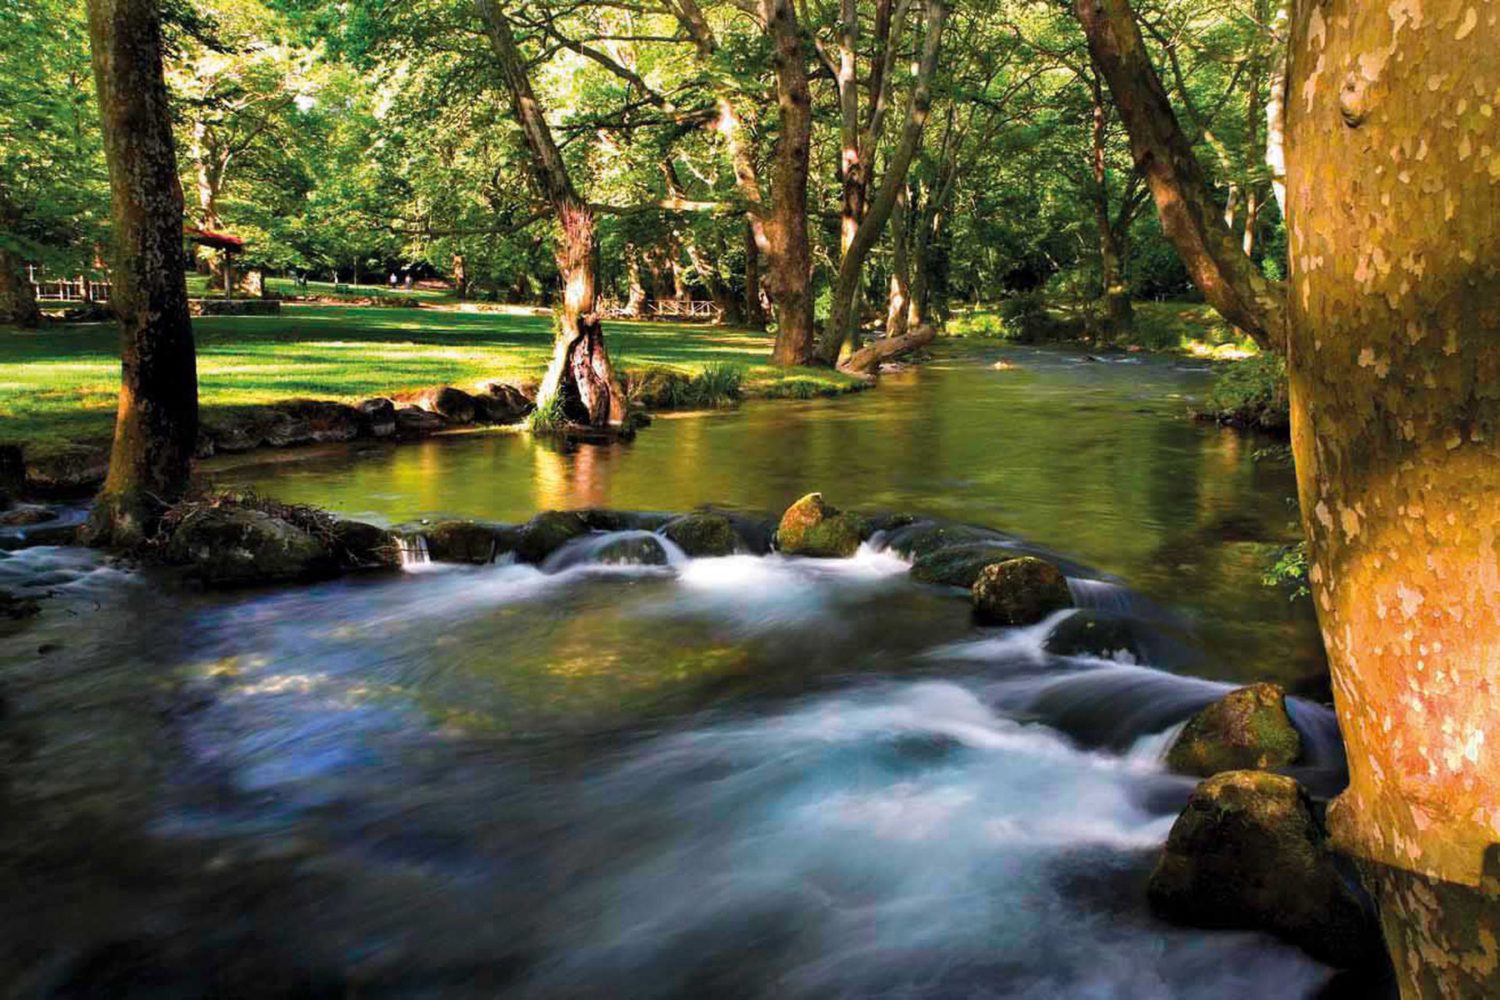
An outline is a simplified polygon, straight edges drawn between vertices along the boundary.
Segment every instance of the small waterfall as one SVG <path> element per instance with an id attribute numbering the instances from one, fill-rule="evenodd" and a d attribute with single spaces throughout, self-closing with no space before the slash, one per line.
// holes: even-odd
<path id="1" fill-rule="evenodd" d="M 1108 612 L 1121 615 L 1128 615 L 1137 610 L 1137 599 L 1128 589 L 1104 580 L 1069 577 L 1068 584 L 1074 603 L 1077 607 Z"/>
<path id="2" fill-rule="evenodd" d="M 399 552 L 398 556 L 401 567 L 405 570 L 410 570 L 429 565 L 431 561 L 427 543 L 425 536 L 419 533 L 398 535 Z"/>
<path id="3" fill-rule="evenodd" d="M 583 567 L 614 570 L 646 570 L 679 569 L 690 560 L 682 549 L 666 537 L 643 529 L 591 533 L 572 540 L 544 560 L 540 567 L 543 573 L 554 574 Z"/>

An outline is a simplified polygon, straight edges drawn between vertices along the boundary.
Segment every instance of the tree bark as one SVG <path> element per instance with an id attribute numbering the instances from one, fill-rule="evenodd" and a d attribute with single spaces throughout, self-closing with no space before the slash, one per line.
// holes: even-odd
<path id="1" fill-rule="evenodd" d="M 122 383 L 108 476 L 91 517 L 88 535 L 95 544 L 123 546 L 137 545 L 153 531 L 163 506 L 181 498 L 189 484 L 198 426 L 196 360 L 185 285 L 183 237 L 183 200 L 173 139 L 171 113 L 163 74 L 161 20 L 156 0 L 88 0 L 88 13 L 92 55 L 111 189 L 111 214 L 114 238 L 112 307 L 121 325 Z"/>
<path id="2" fill-rule="evenodd" d="M 882 361 L 908 353 L 935 340 L 936 332 L 933 327 L 922 325 L 899 337 L 885 337 L 873 340 L 859 350 L 850 355 L 843 365 L 843 370 L 857 374 L 869 374 L 874 372 Z"/>
<path id="3" fill-rule="evenodd" d="M 0 323 L 6 323 L 26 328 L 34 328 L 40 324 L 41 315 L 25 265 L 19 256 L 9 251 L 0 250 Z"/>
<path id="4" fill-rule="evenodd" d="M 754 224 L 747 219 L 745 230 L 745 258 L 744 318 L 747 324 L 758 329 L 763 329 L 766 323 L 766 315 L 762 300 L 762 282 L 760 266 L 760 252 Z"/>
<path id="5" fill-rule="evenodd" d="M 936 70 L 947 13 L 945 0 L 928 0 L 923 51 L 909 100 L 902 135 L 887 164 L 879 191 L 868 207 L 842 257 L 834 286 L 830 317 L 818 345 L 818 358 L 828 364 L 834 363 L 845 344 L 854 338 L 858 322 L 857 302 L 865 261 L 884 231 L 921 140 L 931 104 L 931 83 Z"/>
<path id="6" fill-rule="evenodd" d="M 892 265 L 887 300 L 887 315 L 885 328 L 886 338 L 900 337 L 907 332 L 911 298 L 907 224 L 907 217 L 909 213 L 909 196 L 903 184 L 891 222 L 891 237 L 893 249 Z"/>
<path id="7" fill-rule="evenodd" d="M 1178 121 L 1145 46 L 1128 0 L 1074 0 L 1074 11 L 1083 26 L 1094 65 L 1105 78 L 1130 135 L 1135 162 L 1152 189 L 1165 235 L 1174 245 L 1193 280 L 1211 306 L 1266 347 L 1281 344 L 1285 334 L 1283 296 L 1246 258 L 1232 232 L 1225 226 L 1205 176 Z"/>
<path id="8" fill-rule="evenodd" d="M 1310 550 L 1310 579 L 1333 675 L 1335 701 L 1348 756 L 1350 784 L 1329 810 L 1336 845 L 1369 863 L 1404 996 L 1500 996 L 1494 941 L 1500 934 L 1495 878 L 1500 828 L 1500 414 L 1500 188 L 1500 121 L 1491 110 L 1500 76 L 1500 32 L 1489 13 L 1463 0 L 1430 0 L 1419 8 L 1364 9 L 1356 0 L 1299 0 L 1294 16 L 1287 114 L 1287 183 L 1291 273 L 1289 362 L 1293 437 L 1300 501 Z M 1451 902 L 1456 887 L 1469 887 L 1476 908 Z"/>
<path id="9" fill-rule="evenodd" d="M 624 425 L 626 418 L 626 400 L 613 372 L 597 307 L 597 245 L 594 212 L 576 191 L 541 106 L 530 84 L 526 62 L 516 45 L 509 21 L 494 0 L 476 0 L 476 5 L 531 157 L 531 173 L 545 200 L 552 206 L 557 220 L 557 264 L 564 288 L 552 358 L 538 392 L 537 409 L 543 413 L 557 413 L 570 422 L 596 427 Z"/>
<path id="10" fill-rule="evenodd" d="M 779 108 L 778 136 L 774 147 L 770 189 L 772 208 L 763 225 L 768 289 L 777 310 L 778 331 L 773 348 L 773 363 L 784 366 L 805 365 L 812 360 L 814 344 L 814 306 L 811 288 L 811 250 L 807 227 L 807 197 L 812 119 L 811 98 L 804 50 L 792 0 L 761 0 L 761 13 L 772 42 Z"/>

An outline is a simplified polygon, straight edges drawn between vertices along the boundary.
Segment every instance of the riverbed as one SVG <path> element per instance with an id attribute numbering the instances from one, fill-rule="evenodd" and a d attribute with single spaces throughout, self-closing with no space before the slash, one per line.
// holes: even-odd
<path id="1" fill-rule="evenodd" d="M 1204 364 L 1156 357 L 966 348 L 850 399 L 749 403 L 733 411 L 661 417 L 633 443 L 557 450 L 516 434 L 477 432 L 399 446 L 339 446 L 208 464 L 217 481 L 387 524 L 454 516 L 516 521 L 548 507 L 678 511 L 709 503 L 770 516 L 810 489 L 842 506 L 986 525 L 1066 566 L 1077 601 L 1129 617 L 1143 637 L 1141 656 L 1057 657 L 1043 648 L 1056 619 L 1025 630 L 975 629 L 962 594 L 911 582 L 906 563 L 877 537 L 849 561 L 673 555 L 666 566 L 603 566 L 575 556 L 542 567 L 410 565 L 402 574 L 215 596 L 169 586 L 75 549 L 33 549 L 0 558 L 0 578 L 55 594 L 33 627 L 0 640 L 8 770 L 0 960 L 23 993 L 109 995 L 145 982 L 157 995 L 590 996 L 1208 997 L 1315 996 L 1332 973 L 1267 936 L 1170 929 L 1146 912 L 1143 883 L 1192 782 L 1164 772 L 1159 760 L 1177 724 L 1235 684 L 1271 678 L 1310 695 L 1292 708 L 1311 750 L 1303 778 L 1326 795 L 1342 778 L 1333 715 L 1315 699 L 1323 664 L 1309 607 L 1260 581 L 1274 551 L 1296 538 L 1291 466 L 1274 444 L 1191 422 L 1185 412 L 1212 377 Z"/>

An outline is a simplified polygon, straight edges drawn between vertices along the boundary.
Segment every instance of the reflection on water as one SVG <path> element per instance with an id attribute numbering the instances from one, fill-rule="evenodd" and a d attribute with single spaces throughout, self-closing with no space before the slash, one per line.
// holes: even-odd
<path id="1" fill-rule="evenodd" d="M 1291 671 L 1306 625 L 1279 595 L 1262 595 L 1254 560 L 1227 555 L 1244 537 L 1280 541 L 1288 478 L 1175 417 L 1189 377 L 1149 364 L 1097 371 L 1038 355 L 1022 373 L 992 373 L 965 362 L 850 400 L 660 421 L 632 447 L 559 454 L 488 434 L 318 465 L 302 461 L 229 470 L 271 493 L 398 522 L 418 513 L 520 518 L 537 506 L 685 507 L 708 499 L 768 509 L 814 485 L 844 503 L 942 513 L 991 524 L 1063 552 L 1079 602 L 1123 614 L 1140 638 L 1145 662 L 1052 656 L 1043 643 L 1064 614 L 1032 629 L 975 630 L 962 595 L 912 582 L 906 562 L 877 539 L 844 562 L 748 556 L 692 560 L 664 544 L 665 565 L 599 564 L 639 533 L 580 538 L 544 565 L 435 566 L 412 551 L 406 573 L 289 589 L 206 596 L 171 588 L 64 549 L 0 555 L 0 580 L 44 581 L 57 595 L 34 627 L 3 637 L 0 815 L 0 977 L 35 995 L 313 995 L 590 997 L 953 996 L 1247 997 L 1312 995 L 1329 972 L 1264 936 L 1171 930 L 1145 912 L 1143 882 L 1191 783 L 1159 765 L 1174 728 L 1225 689 L 1221 679 Z M 1342 765 L 1328 710 L 1295 700 L 1295 720 L 1312 752 L 1302 775 L 1315 789 L 1337 787 Z M 1084 460 L 1080 421 L 1131 450 L 1139 466 L 1106 449 Z"/>
<path id="2" fill-rule="evenodd" d="M 706 502 L 776 513 L 808 490 L 821 489 L 839 506 L 920 513 L 1002 529 L 1126 579 L 1134 590 L 1190 615 L 1209 654 L 1194 670 L 1222 679 L 1274 678 L 1293 683 L 1324 672 L 1311 608 L 1259 583 L 1277 547 L 1297 539 L 1290 462 L 1253 456 L 1267 441 L 1185 420 L 1190 400 L 1204 393 L 1212 375 L 1201 367 L 1137 355 L 1113 364 L 1042 350 L 1007 349 L 1019 371 L 993 371 L 996 349 L 969 351 L 941 364 L 884 379 L 878 391 L 832 401 L 751 403 L 736 411 L 659 419 L 630 445 L 583 445 L 568 455 L 533 446 L 527 436 L 510 433 L 467 434 L 417 445 L 341 447 L 211 463 L 210 468 L 226 484 L 248 484 L 288 500 L 328 505 L 342 514 L 398 523 L 414 517 L 462 516 L 521 521 L 539 509 L 595 507 L 681 511 Z"/>

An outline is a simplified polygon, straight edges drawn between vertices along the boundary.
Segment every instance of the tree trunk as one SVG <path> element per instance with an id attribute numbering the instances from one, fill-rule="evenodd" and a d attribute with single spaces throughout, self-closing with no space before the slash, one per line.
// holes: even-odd
<path id="1" fill-rule="evenodd" d="M 779 107 L 778 136 L 774 147 L 771 181 L 771 210 L 763 225 L 768 287 L 777 312 L 778 329 L 772 355 L 774 363 L 784 366 L 805 365 L 812 360 L 814 341 L 814 305 L 811 287 L 811 250 L 807 228 L 807 192 L 812 120 L 811 97 L 800 30 L 791 0 L 760 0 L 763 18 L 773 45 Z"/>
<path id="2" fill-rule="evenodd" d="M 911 303 L 910 274 L 907 228 L 906 222 L 909 210 L 909 197 L 903 184 L 897 207 L 892 216 L 891 227 L 893 255 L 887 302 L 886 337 L 893 338 L 903 336 L 908 328 L 908 317 Z"/>
<path id="3" fill-rule="evenodd" d="M 108 476 L 91 517 L 88 535 L 95 544 L 130 546 L 146 539 L 165 505 L 181 498 L 189 484 L 198 425 L 195 351 L 186 295 L 183 241 L 183 201 L 173 140 L 171 113 L 163 75 L 161 22 L 156 0 L 88 0 L 92 54 L 110 182 L 114 246 L 112 306 L 121 326 L 122 383 Z"/>
<path id="4" fill-rule="evenodd" d="M 1074 10 L 1084 29 L 1093 63 L 1106 80 L 1130 136 L 1135 163 L 1152 188 L 1164 232 L 1210 305 L 1265 346 L 1279 344 L 1284 336 L 1284 309 L 1281 294 L 1248 262 L 1232 232 L 1226 227 L 1205 176 L 1180 125 L 1150 59 L 1128 0 L 1074 0 Z"/>
<path id="5" fill-rule="evenodd" d="M 1104 307 L 1104 331 L 1107 337 L 1114 339 L 1127 338 L 1133 331 L 1134 313 L 1124 272 L 1125 246 L 1121 235 L 1117 233 L 1106 212 L 1098 226 L 1100 239 L 1102 300 Z"/>
<path id="6" fill-rule="evenodd" d="M 922 137 L 931 103 L 931 82 L 936 70 L 947 12 L 944 0 L 928 0 L 925 35 L 921 58 L 910 96 L 902 135 L 886 166 L 879 190 L 860 221 L 851 243 L 844 252 L 834 286 L 830 316 L 818 345 L 818 358 L 828 364 L 834 363 L 845 344 L 855 337 L 858 324 L 857 302 L 862 283 L 864 262 L 884 231 Z"/>
<path id="7" fill-rule="evenodd" d="M 557 216 L 556 261 L 564 287 L 553 356 L 538 392 L 537 411 L 560 415 L 568 421 L 593 427 L 620 426 L 626 422 L 625 398 L 612 369 L 597 308 L 597 246 L 594 212 L 576 191 L 527 74 L 527 64 L 516 45 L 508 19 L 493 0 L 476 0 L 476 6 L 511 100 L 512 111 L 520 125 L 530 155 L 533 179 Z"/>
<path id="8" fill-rule="evenodd" d="M 842 367 L 846 371 L 857 374 L 869 374 L 874 372 L 881 362 L 910 352 L 935 340 L 936 332 L 933 327 L 924 325 L 914 328 L 909 332 L 898 337 L 886 337 L 873 340 L 850 356 Z"/>
<path id="9" fill-rule="evenodd" d="M 1354 0 L 1300 0 L 1294 17 L 1287 127 L 1287 184 L 1291 270 L 1289 371 L 1299 497 L 1310 548 L 1310 579 L 1330 662 L 1351 780 L 1328 816 L 1335 843 L 1369 864 L 1404 996 L 1500 996 L 1494 941 L 1500 936 L 1500 904 L 1495 882 L 1500 826 L 1500 396 L 1500 186 L 1500 121 L 1489 110 L 1500 76 L 1500 34 L 1490 13 L 1463 0 L 1431 0 L 1419 8 L 1364 9 Z"/>
<path id="10" fill-rule="evenodd" d="M 745 228 L 745 256 L 744 321 L 754 328 L 763 329 L 766 322 L 766 315 L 762 300 L 762 282 L 760 268 L 760 255 L 754 224 L 747 220 Z"/>
<path id="11" fill-rule="evenodd" d="M 39 325 L 41 316 L 29 276 L 21 257 L 11 252 L 0 249 L 0 323 L 7 323 L 26 328 L 33 328 Z"/>
<path id="12" fill-rule="evenodd" d="M 626 247 L 626 256 L 628 291 L 628 297 L 624 313 L 633 318 L 639 318 L 643 315 L 647 296 L 642 277 L 639 251 L 633 244 Z"/>
<path id="13" fill-rule="evenodd" d="M 453 280 L 460 300 L 465 302 L 468 298 L 468 287 L 465 257 L 461 254 L 453 254 L 452 259 L 452 270 Z"/>

